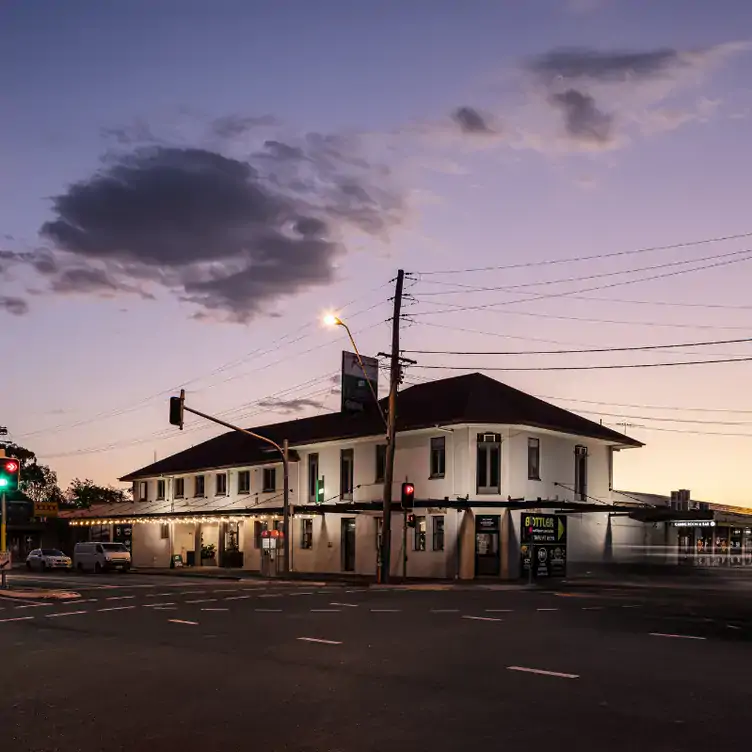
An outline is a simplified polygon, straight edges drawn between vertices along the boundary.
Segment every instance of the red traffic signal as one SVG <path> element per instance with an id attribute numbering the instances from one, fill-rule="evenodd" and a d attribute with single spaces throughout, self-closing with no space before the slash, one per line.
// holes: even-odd
<path id="1" fill-rule="evenodd" d="M 408 508 L 412 507 L 414 501 L 415 489 L 413 484 L 408 482 L 402 483 L 401 494 L 401 500 L 403 507 Z"/>
<path id="2" fill-rule="evenodd" d="M 20 464 L 18 460 L 11 458 L 5 458 L 0 460 L 0 493 L 12 492 L 18 490 L 19 486 Z"/>

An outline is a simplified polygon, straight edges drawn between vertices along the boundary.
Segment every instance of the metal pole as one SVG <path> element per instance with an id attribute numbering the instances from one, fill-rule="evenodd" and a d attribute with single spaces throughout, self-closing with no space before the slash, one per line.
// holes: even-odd
<path id="1" fill-rule="evenodd" d="M 408 535 L 408 527 L 407 523 L 408 515 L 407 509 L 404 509 L 403 514 L 403 579 L 407 580 L 407 571 L 408 555 L 407 551 Z"/>
<path id="2" fill-rule="evenodd" d="M 7 548 L 7 529 L 6 525 L 7 515 L 7 505 L 6 494 L 4 491 L 1 495 L 1 505 L 2 521 L 0 527 L 0 551 L 5 552 Z M 2 569 L 1 584 L 2 589 L 7 589 L 7 573 L 5 568 Z"/>
<path id="3" fill-rule="evenodd" d="M 287 575 L 291 570 L 290 554 L 291 550 L 290 541 L 290 511 L 289 488 L 289 444 L 288 439 L 284 439 L 282 451 L 283 465 L 283 551 L 284 558 L 283 571 Z"/>
<path id="4" fill-rule="evenodd" d="M 391 570 L 391 521 L 396 429 L 397 390 L 399 382 L 400 363 L 399 358 L 399 331 L 404 275 L 404 270 L 399 270 L 397 275 L 394 302 L 394 309 L 392 321 L 392 342 L 390 372 L 390 385 L 387 430 L 387 441 L 383 495 L 383 527 L 382 550 L 380 565 L 379 582 L 385 583 L 389 581 Z"/>

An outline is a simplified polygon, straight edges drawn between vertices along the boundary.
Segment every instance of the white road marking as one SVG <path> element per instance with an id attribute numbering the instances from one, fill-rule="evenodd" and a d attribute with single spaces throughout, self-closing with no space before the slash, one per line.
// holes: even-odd
<path id="1" fill-rule="evenodd" d="M 177 594 L 181 595 L 194 595 L 203 594 L 207 591 L 203 591 L 192 590 L 188 591 L 184 591 Z"/>
<path id="2" fill-rule="evenodd" d="M 641 604 L 635 604 L 633 605 L 623 605 L 620 607 L 625 608 L 640 608 L 641 606 Z"/>
<path id="3" fill-rule="evenodd" d="M 737 630 L 741 630 L 741 627 L 739 626 L 734 625 L 730 624 L 726 624 L 727 628 Z"/>
<path id="4" fill-rule="evenodd" d="M 708 638 L 700 636 L 685 635 L 666 633 L 659 633 L 651 632 L 650 636 L 684 639 L 699 640 L 705 640 Z"/>
<path id="5" fill-rule="evenodd" d="M 282 609 L 263 609 L 259 608 L 254 610 L 257 612 L 268 613 L 277 613 L 282 612 Z"/>
<path id="6" fill-rule="evenodd" d="M 46 614 L 46 618 L 55 618 L 67 616 L 85 614 L 89 612 L 85 610 L 80 610 L 78 611 L 73 611 L 61 612 L 50 614 Z"/>
<path id="7" fill-rule="evenodd" d="M 16 610 L 32 608 L 39 607 L 49 607 L 55 605 L 54 603 L 34 603 L 25 605 L 15 606 Z"/>
<path id="8" fill-rule="evenodd" d="M 591 606 L 589 607 L 582 607 L 581 611 L 582 610 L 603 610 L 604 607 L 600 606 Z"/>
<path id="9" fill-rule="evenodd" d="M 503 621 L 497 618 L 491 617 L 487 617 L 467 615 L 463 615 L 462 618 L 472 620 L 490 621 L 497 622 Z"/>
<path id="10" fill-rule="evenodd" d="M 228 608 L 206 607 L 201 609 L 201 611 L 208 611 L 212 612 L 216 611 L 225 612 L 230 610 Z"/>
<path id="11" fill-rule="evenodd" d="M 173 623 L 189 625 L 198 625 L 198 622 L 194 621 L 183 620 L 177 619 L 168 619 L 169 622 Z"/>
<path id="12" fill-rule="evenodd" d="M 32 620 L 35 618 L 32 616 L 23 616 L 21 617 L 8 618 L 0 620 L 0 623 L 14 622 Z"/>
<path id="13" fill-rule="evenodd" d="M 340 641 L 335 641 L 323 639 L 315 638 L 303 637 L 299 637 L 298 640 L 307 642 L 324 644 L 331 645 L 339 645 L 344 644 Z"/>
<path id="14" fill-rule="evenodd" d="M 371 609 L 369 610 L 373 613 L 396 613 L 401 611 L 401 609 Z"/>
<path id="15" fill-rule="evenodd" d="M 430 613 L 455 613 L 459 612 L 459 609 L 432 609 L 431 608 Z"/>
<path id="16" fill-rule="evenodd" d="M 155 610 L 176 610 L 178 609 L 174 606 L 159 606 L 155 607 Z"/>
<path id="17" fill-rule="evenodd" d="M 207 603 L 210 602 L 215 602 L 219 599 L 215 598 L 206 598 L 204 599 L 200 599 L 186 600 L 185 603 L 188 604 Z"/>
<path id="18" fill-rule="evenodd" d="M 144 604 L 141 606 L 145 608 L 149 608 L 151 607 L 156 608 L 170 606 L 175 606 L 174 602 L 163 602 L 159 603 Z"/>
<path id="19" fill-rule="evenodd" d="M 97 612 L 104 612 L 124 610 L 135 609 L 136 607 L 132 605 L 125 606 L 118 606 L 102 608 L 97 610 Z"/>
<path id="20" fill-rule="evenodd" d="M 105 598 L 105 600 L 110 601 L 133 599 L 135 598 L 135 595 L 129 595 L 125 596 L 113 596 Z"/>
<path id="21" fill-rule="evenodd" d="M 556 608 L 537 608 L 536 611 L 557 611 L 560 609 Z"/>
<path id="22" fill-rule="evenodd" d="M 224 589 L 211 591 L 215 594 L 226 593 L 230 592 L 231 593 L 236 592 L 236 589 L 232 588 L 234 589 Z"/>
<path id="23" fill-rule="evenodd" d="M 248 599 L 252 596 L 246 595 L 241 595 L 237 596 L 233 596 L 225 598 L 226 601 L 235 600 Z"/>
<path id="24" fill-rule="evenodd" d="M 517 666 L 508 666 L 507 670 L 522 672 L 562 678 L 573 679 L 579 678 L 579 675 L 575 674 L 565 673 Z"/>
<path id="25" fill-rule="evenodd" d="M 321 608 L 323 609 L 310 609 L 310 612 L 315 613 L 331 613 L 335 612 L 337 613 L 341 612 L 341 609 L 327 609 Z"/>
<path id="26" fill-rule="evenodd" d="M 513 609 L 485 609 L 486 612 L 491 613 L 509 613 L 513 612 Z"/>
<path id="27" fill-rule="evenodd" d="M 332 602 L 329 604 L 333 606 L 348 607 L 354 608 L 358 607 L 358 604 L 344 603 L 336 602 Z"/>
<path id="28" fill-rule="evenodd" d="M 258 597 L 260 598 L 271 598 L 282 597 L 283 595 L 284 594 L 263 594 Z"/>

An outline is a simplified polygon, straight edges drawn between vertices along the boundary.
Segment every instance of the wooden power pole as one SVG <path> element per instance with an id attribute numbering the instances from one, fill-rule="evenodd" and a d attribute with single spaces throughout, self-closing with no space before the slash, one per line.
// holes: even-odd
<path id="1" fill-rule="evenodd" d="M 387 422 L 387 442 L 385 464 L 383 496 L 383 515 L 379 582 L 384 583 L 389 582 L 391 571 L 391 522 L 396 432 L 397 402 L 397 394 L 400 378 L 400 320 L 404 279 L 404 270 L 399 270 L 396 279 L 392 325 L 392 341 L 390 357 L 390 383 Z"/>

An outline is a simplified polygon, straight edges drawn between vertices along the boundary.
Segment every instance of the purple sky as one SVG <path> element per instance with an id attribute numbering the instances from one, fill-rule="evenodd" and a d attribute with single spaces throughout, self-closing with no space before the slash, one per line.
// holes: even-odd
<path id="1" fill-rule="evenodd" d="M 185 385 L 193 406 L 250 426 L 283 418 L 273 399 L 315 401 L 302 415 L 339 406 L 333 382 L 346 340 L 318 324 L 323 310 L 341 309 L 366 354 L 388 348 L 389 282 L 399 266 L 414 274 L 403 347 L 415 350 L 530 350 L 724 340 L 752 336 L 749 255 L 725 255 L 752 247 L 752 237 L 591 261 L 457 274 L 437 272 L 604 254 L 748 232 L 752 52 L 742 34 L 752 26 L 749 0 L 530 0 L 524 3 L 440 0 L 364 3 L 347 0 L 163 0 L 31 2 L 11 0 L 0 7 L 0 86 L 6 106 L 0 121 L 0 302 L 5 360 L 1 423 L 68 481 L 77 475 L 105 482 L 214 434 L 213 427 L 191 420 L 182 435 L 166 425 L 167 395 Z M 696 498 L 752 505 L 742 472 L 752 444 L 751 363 L 640 370 L 488 372 L 512 385 L 609 424 L 628 421 L 627 432 L 648 444 L 617 461 L 617 486 L 654 493 L 689 487 Z M 519 367 L 658 362 L 752 355 L 749 344 L 593 355 L 418 356 L 421 365 Z M 504 290 L 470 291 L 621 272 L 629 273 L 576 282 Z M 466 311 L 448 309 L 556 294 L 550 298 Z M 458 372 L 413 368 L 410 382 Z M 653 275 L 657 279 L 601 289 L 592 288 Z M 714 263 L 726 265 L 668 276 Z"/>

